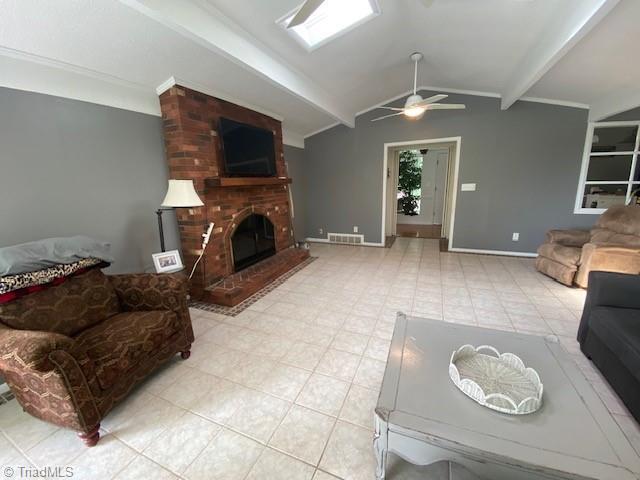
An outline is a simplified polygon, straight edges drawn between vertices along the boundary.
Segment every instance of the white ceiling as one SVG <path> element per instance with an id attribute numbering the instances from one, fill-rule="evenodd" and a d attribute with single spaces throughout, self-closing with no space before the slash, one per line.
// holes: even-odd
<path id="1" fill-rule="evenodd" d="M 594 27 L 590 34 L 579 43 L 536 84 L 531 89 L 529 94 L 536 97 L 558 98 L 570 101 L 582 102 L 599 108 L 602 102 L 612 104 L 614 99 L 626 93 L 631 97 L 640 93 L 640 64 L 637 47 L 640 43 L 640 0 L 623 0 L 609 14 L 604 20 Z M 633 103 L 621 105 L 621 110 L 602 113 L 618 113 L 630 107 L 640 105 L 640 101 L 634 105 Z M 615 105 L 609 105 L 615 110 Z"/>
<path id="2" fill-rule="evenodd" d="M 293 139 L 340 121 L 348 124 L 355 113 L 411 89 L 412 69 L 408 56 L 412 51 L 423 51 L 419 85 L 491 93 L 497 95 L 528 96 L 593 105 L 604 115 L 610 103 L 616 109 L 640 105 L 640 68 L 636 53 L 640 38 L 640 0 L 467 0 L 435 0 L 429 9 L 419 0 L 379 0 L 382 15 L 309 53 L 274 22 L 299 4 L 299 0 L 59 0 L 50 3 L 39 0 L 0 0 L 0 85 L 67 96 L 155 114 L 159 112 L 155 89 L 173 76 L 175 81 L 279 117 Z M 581 33 L 570 39 L 564 37 L 567 31 Z M 521 93 L 513 85 L 528 85 Z M 231 39 L 220 38 L 221 31 Z"/>

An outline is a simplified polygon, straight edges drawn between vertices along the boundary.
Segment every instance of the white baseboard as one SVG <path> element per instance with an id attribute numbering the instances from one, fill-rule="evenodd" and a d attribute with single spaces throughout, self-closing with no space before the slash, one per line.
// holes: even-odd
<path id="1" fill-rule="evenodd" d="M 484 254 L 486 255 L 509 256 L 534 258 L 538 256 L 538 253 L 526 252 L 504 251 L 493 250 L 475 249 L 452 247 L 454 248 L 449 248 L 449 252 L 460 253 Z"/>
<path id="2" fill-rule="evenodd" d="M 305 241 L 315 243 L 329 243 L 329 240 L 325 238 L 318 238 L 309 237 L 305 238 Z"/>
<path id="3" fill-rule="evenodd" d="M 534 258 L 538 256 L 538 253 L 526 252 L 504 251 L 492 250 L 463 248 L 453 247 L 448 250 L 449 252 L 460 253 L 467 253 L 488 255 L 521 257 Z M 322 238 L 306 237 L 305 241 L 313 243 L 323 243 L 327 244 L 332 243 L 326 238 Z M 364 242 L 357 246 L 380 247 L 384 247 L 385 245 L 379 242 Z M 340 243 L 335 245 L 341 245 Z"/>
<path id="4" fill-rule="evenodd" d="M 385 245 L 384 243 L 376 242 L 364 242 L 361 244 L 365 246 L 376 247 L 384 247 Z"/>

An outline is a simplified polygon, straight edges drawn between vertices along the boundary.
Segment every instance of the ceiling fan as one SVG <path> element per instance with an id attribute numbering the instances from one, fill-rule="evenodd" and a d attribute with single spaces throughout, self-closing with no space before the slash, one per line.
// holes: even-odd
<path id="1" fill-rule="evenodd" d="M 287 26 L 288 29 L 298 26 L 306 22 L 311 16 L 326 0 L 306 0 L 290 21 Z M 431 6 L 434 0 L 419 0 L 427 8 Z"/>
<path id="2" fill-rule="evenodd" d="M 409 57 L 414 63 L 414 81 L 413 94 L 408 97 L 403 108 L 382 106 L 377 108 L 395 111 L 395 113 L 373 119 L 372 122 L 399 115 L 404 115 L 409 118 L 414 119 L 420 119 L 427 110 L 450 109 L 464 109 L 467 107 L 463 104 L 447 104 L 435 103 L 448 97 L 446 94 L 439 94 L 423 99 L 417 92 L 417 69 L 418 63 L 424 56 L 420 53 L 416 52 Z"/>

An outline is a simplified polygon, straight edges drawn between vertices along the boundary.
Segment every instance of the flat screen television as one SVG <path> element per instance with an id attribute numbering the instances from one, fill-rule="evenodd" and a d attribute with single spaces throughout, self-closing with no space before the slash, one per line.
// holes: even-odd
<path id="1" fill-rule="evenodd" d="M 220 118 L 219 133 L 222 141 L 225 175 L 250 177 L 265 176 L 276 176 L 275 149 L 273 132 L 225 118 Z"/>

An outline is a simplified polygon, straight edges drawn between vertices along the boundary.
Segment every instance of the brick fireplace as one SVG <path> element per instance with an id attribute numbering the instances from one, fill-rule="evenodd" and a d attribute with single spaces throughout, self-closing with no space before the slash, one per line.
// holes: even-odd
<path id="1" fill-rule="evenodd" d="M 201 250 L 202 234 L 209 222 L 214 222 L 215 226 L 209 243 L 192 279 L 191 294 L 194 299 L 232 306 L 240 302 L 308 257 L 306 250 L 290 249 L 294 242 L 290 219 L 289 188 L 291 181 L 287 174 L 283 151 L 281 123 L 273 118 L 240 106 L 176 85 L 159 95 L 163 119 L 166 153 L 171 179 L 192 179 L 198 193 L 205 204 L 204 207 L 176 209 L 185 266 L 190 270 Z M 224 177 L 221 140 L 216 132 L 221 117 L 273 131 L 277 177 Z M 246 256 L 250 247 L 249 236 L 245 231 L 253 225 L 259 225 L 263 233 L 255 234 L 257 250 L 260 262 L 251 265 L 234 262 L 234 249 L 237 256 Z M 263 247 L 270 241 L 274 248 L 268 251 Z"/>

